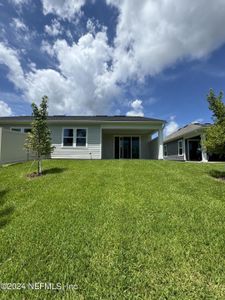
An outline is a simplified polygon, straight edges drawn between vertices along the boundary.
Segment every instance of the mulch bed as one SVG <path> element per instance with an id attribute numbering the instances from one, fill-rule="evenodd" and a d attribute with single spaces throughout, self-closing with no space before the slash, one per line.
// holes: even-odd
<path id="1" fill-rule="evenodd" d="M 31 179 L 36 178 L 41 176 L 43 175 L 40 175 L 36 172 L 32 172 L 34 173 L 27 174 L 26 177 Z"/>

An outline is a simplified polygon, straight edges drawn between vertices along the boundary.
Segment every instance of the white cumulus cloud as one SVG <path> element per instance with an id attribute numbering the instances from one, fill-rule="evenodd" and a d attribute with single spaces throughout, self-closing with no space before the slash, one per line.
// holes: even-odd
<path id="1" fill-rule="evenodd" d="M 18 53 L 14 50 L 11 48 L 6 46 L 2 43 L 0 41 L 0 64 L 3 64 L 7 66 L 9 70 L 8 75 L 8 79 L 12 82 L 13 82 L 16 87 L 21 89 L 25 87 L 24 73 L 18 57 Z"/>
<path id="2" fill-rule="evenodd" d="M 51 49 L 47 44 L 43 45 L 45 51 L 51 51 L 58 63 L 57 70 L 49 69 L 37 69 L 33 64 L 32 70 L 24 74 L 20 64 L 18 53 L 4 45 L 0 44 L 0 63 L 6 64 L 9 69 L 9 78 L 17 87 L 21 89 L 26 99 L 31 102 L 34 101 L 38 102 L 44 94 L 49 97 L 49 110 L 51 114 L 93 114 L 110 112 L 115 100 L 120 92 L 120 89 L 113 80 L 110 64 L 113 53 L 112 49 L 108 44 L 106 32 L 99 32 L 94 36 L 89 33 L 81 37 L 76 44 L 75 41 L 71 46 L 64 40 L 57 40 Z"/>
<path id="3" fill-rule="evenodd" d="M 63 33 L 63 30 L 60 23 L 57 19 L 54 19 L 51 24 L 52 25 L 45 25 L 45 32 L 51 36 L 55 36 L 59 35 Z"/>
<path id="4" fill-rule="evenodd" d="M 70 34 L 70 45 L 64 40 L 57 40 L 53 45 L 46 41 L 42 42 L 41 50 L 54 58 L 55 69 L 39 69 L 33 65 L 32 70 L 27 72 L 22 69 L 19 52 L 0 42 L 0 64 L 5 64 L 9 70 L 7 76 L 29 101 L 37 101 L 46 93 L 49 97 L 51 113 L 87 114 L 102 113 L 108 113 L 115 104 L 122 89 L 131 78 L 133 82 L 137 80 L 143 81 L 147 75 L 153 76 L 168 67 L 183 59 L 202 59 L 225 43 L 224 17 L 225 13 L 225 0 L 207 1 L 207 6 L 205 0 L 184 0 L 180 1 L 174 0 L 106 0 L 108 4 L 113 5 L 118 8 L 118 21 L 116 27 L 116 37 L 110 46 L 107 37 L 106 30 L 89 21 L 87 25 L 88 33 L 80 37 L 77 42 L 73 42 Z M 65 19 L 72 20 L 80 15 L 86 0 L 42 0 L 44 14 L 55 14 L 58 19 Z M 133 101 L 128 114 L 143 115 L 143 103 L 138 99 Z M 58 25 L 58 21 L 44 28 L 48 33 L 57 36 L 61 29 Z M 179 127 L 173 118 L 168 125 L 167 134 Z M 28 0 L 10 0 L 19 3 L 25 2 Z M 16 26 L 22 29 L 23 25 L 17 22 Z"/>
<path id="5" fill-rule="evenodd" d="M 40 50 L 44 53 L 46 53 L 50 56 L 54 56 L 54 51 L 53 46 L 48 42 L 49 41 L 43 40 L 41 44 L 41 46 Z"/>
<path id="6" fill-rule="evenodd" d="M 129 78 L 136 78 L 142 81 L 145 75 L 154 75 L 166 68 L 183 59 L 201 59 L 222 45 L 225 41 L 224 19 L 225 13 L 225 0 L 210 1 L 200 0 L 184 0 L 180 1 L 174 0 L 157 0 L 143 0 L 139 1 L 133 0 L 106 0 L 108 4 L 116 6 L 119 12 L 119 16 L 115 41 L 114 71 L 116 77 L 125 82 Z"/>
<path id="7" fill-rule="evenodd" d="M 63 19 L 66 19 L 71 20 L 80 15 L 81 9 L 84 4 L 85 4 L 85 0 L 42 0 L 43 8 L 43 12 L 45 15 L 50 13 L 54 14 Z"/>
<path id="8" fill-rule="evenodd" d="M 175 116 L 171 116 L 169 121 L 166 126 L 165 129 L 164 134 L 165 132 L 165 136 L 167 136 L 173 133 L 178 130 L 179 126 L 177 122 L 175 120 Z"/>
<path id="9" fill-rule="evenodd" d="M 8 0 L 15 5 L 16 5 L 20 6 L 29 2 L 31 0 Z"/>
<path id="10" fill-rule="evenodd" d="M 17 29 L 15 30 L 28 31 L 28 28 L 22 20 L 18 18 L 13 18 L 13 19 L 10 25 L 14 27 L 15 28 Z"/>
<path id="11" fill-rule="evenodd" d="M 135 100 L 130 103 L 131 108 L 130 112 L 129 110 L 126 115 L 129 116 L 144 116 L 144 111 L 143 113 L 144 107 L 143 109 L 142 101 L 137 99 Z"/>
<path id="12" fill-rule="evenodd" d="M 8 104 L 1 100 L 0 101 L 0 114 L 1 118 L 3 116 L 11 116 L 13 114 L 11 109 L 8 105 Z"/>

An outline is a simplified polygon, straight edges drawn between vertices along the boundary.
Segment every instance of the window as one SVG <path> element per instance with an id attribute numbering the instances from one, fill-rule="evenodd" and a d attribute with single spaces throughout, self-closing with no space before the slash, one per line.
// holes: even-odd
<path id="1" fill-rule="evenodd" d="M 139 143 L 139 137 L 132 137 L 132 158 L 135 159 L 139 159 L 140 144 Z"/>
<path id="2" fill-rule="evenodd" d="M 164 156 L 168 156 L 168 154 L 167 145 L 164 145 Z"/>
<path id="3" fill-rule="evenodd" d="M 23 128 L 19 127 L 12 127 L 11 130 L 12 131 L 26 133 L 31 132 L 31 128 L 25 128 L 21 127 Z"/>
<path id="4" fill-rule="evenodd" d="M 183 140 L 179 140 L 178 143 L 178 155 L 181 156 L 183 155 Z"/>
<path id="5" fill-rule="evenodd" d="M 73 146 L 73 134 L 74 136 L 73 131 L 74 133 L 73 129 L 64 129 L 63 132 L 63 146 Z"/>
<path id="6" fill-rule="evenodd" d="M 86 138 L 87 134 L 86 129 L 76 129 L 76 146 L 79 147 L 86 147 Z"/>
<path id="7" fill-rule="evenodd" d="M 20 132 L 22 132 L 22 128 L 16 127 L 15 128 L 11 128 L 11 131 Z"/>
<path id="8" fill-rule="evenodd" d="M 81 147 L 86 147 L 87 141 L 87 130 L 85 129 L 78 128 L 76 129 L 70 128 L 67 128 L 63 129 L 63 146 L 67 146 L 72 147 L 72 146 Z"/>
<path id="9" fill-rule="evenodd" d="M 24 128 L 24 133 L 30 133 L 31 132 L 31 128 Z"/>

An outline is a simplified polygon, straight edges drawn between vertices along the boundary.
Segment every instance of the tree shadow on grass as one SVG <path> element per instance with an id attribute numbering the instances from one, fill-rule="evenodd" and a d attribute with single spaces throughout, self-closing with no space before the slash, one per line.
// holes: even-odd
<path id="1" fill-rule="evenodd" d="M 29 173 L 31 174 L 26 174 L 26 177 L 30 178 L 28 179 L 33 179 L 42 177 L 42 176 L 54 174 L 59 174 L 65 171 L 66 170 L 68 169 L 64 168 L 60 168 L 54 167 L 56 168 L 45 169 L 42 171 L 42 175 L 40 177 L 37 172 Z"/>
<path id="2" fill-rule="evenodd" d="M 225 171 L 213 170 L 212 169 L 209 173 L 211 177 L 218 179 L 223 180 L 225 181 Z"/>
<path id="3" fill-rule="evenodd" d="M 60 168 L 54 167 L 56 168 L 52 168 L 44 170 L 43 170 L 42 174 L 44 175 L 53 174 L 58 174 L 62 173 L 68 169 L 66 168 Z"/>
<path id="4" fill-rule="evenodd" d="M 4 207 L 6 202 L 5 197 L 6 193 L 7 195 L 8 190 L 3 190 L 1 191 L 0 192 L 0 230 L 8 224 L 10 223 L 11 219 L 11 217 L 15 209 L 15 207 L 13 206 L 8 206 Z"/>

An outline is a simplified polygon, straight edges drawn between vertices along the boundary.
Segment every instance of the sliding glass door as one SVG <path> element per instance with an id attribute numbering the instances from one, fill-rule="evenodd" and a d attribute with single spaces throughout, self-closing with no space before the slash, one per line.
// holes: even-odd
<path id="1" fill-rule="evenodd" d="M 139 155 L 140 149 L 139 150 L 140 144 L 139 137 L 132 137 L 132 158 L 135 159 L 139 159 Z"/>
<path id="2" fill-rule="evenodd" d="M 140 141 L 139 137 L 125 136 L 117 136 L 119 137 L 115 137 L 114 144 L 114 155 L 115 159 L 139 159 L 140 155 Z"/>

